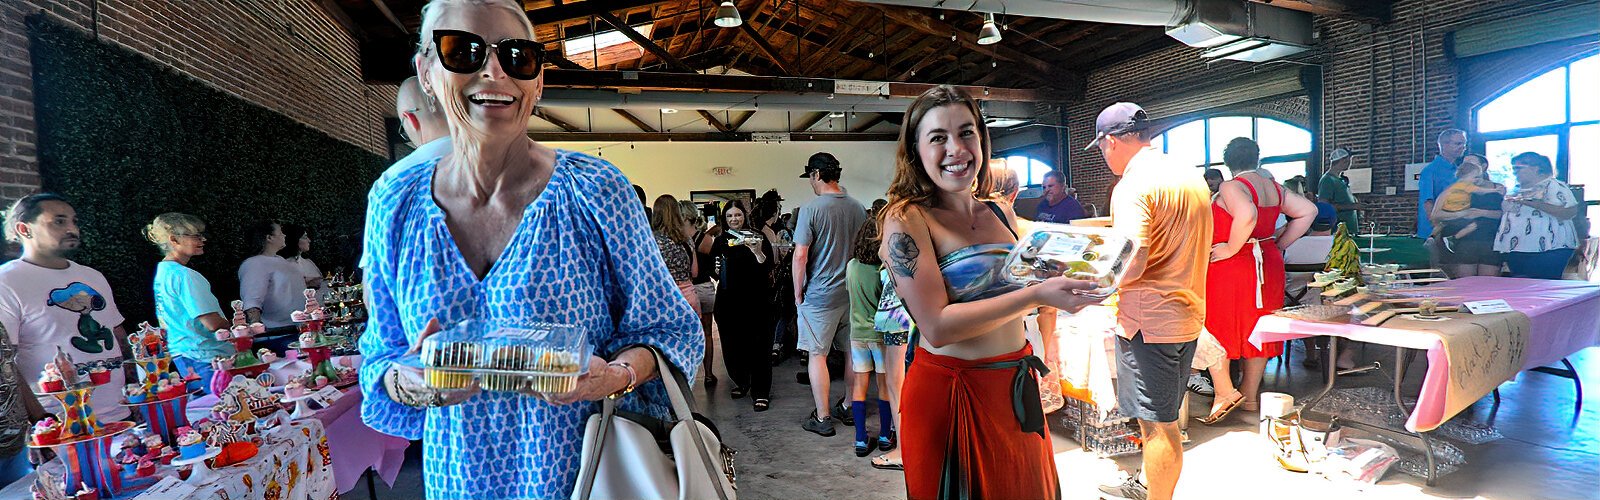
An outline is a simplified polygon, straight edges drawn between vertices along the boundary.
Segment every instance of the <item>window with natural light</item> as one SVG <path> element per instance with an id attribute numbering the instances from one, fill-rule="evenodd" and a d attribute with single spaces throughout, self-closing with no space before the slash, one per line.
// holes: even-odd
<path id="1" fill-rule="evenodd" d="M 1585 186 L 1584 197 L 1591 203 L 1600 201 L 1600 91 L 1600 56 L 1593 54 L 1535 75 L 1474 109 L 1477 140 L 1489 161 L 1491 179 L 1513 189 L 1516 184 L 1510 165 L 1512 157 L 1525 152 L 1535 152 L 1549 157 L 1556 167 L 1557 177 L 1575 186 Z M 1587 208 L 1591 221 L 1600 220 L 1600 204 L 1592 204 Z M 1591 235 L 1600 235 L 1600 227 L 1591 226 Z"/>
<path id="2" fill-rule="evenodd" d="M 1016 155 L 1003 158 L 1006 165 L 1017 173 L 1024 186 L 1035 186 L 1043 184 L 1045 175 L 1051 170 L 1051 166 L 1038 160 L 1025 156 Z"/>
<path id="3" fill-rule="evenodd" d="M 563 42 L 563 51 L 567 59 L 589 68 L 605 66 L 641 57 L 645 51 L 617 29 L 592 35 L 577 37 Z M 646 24 L 633 27 L 635 31 L 648 38 L 654 25 Z"/>
<path id="4" fill-rule="evenodd" d="M 1191 121 L 1169 129 L 1152 141 L 1152 146 L 1161 150 L 1178 163 L 1222 170 L 1225 177 L 1232 176 L 1222 165 L 1223 152 L 1228 142 L 1237 137 L 1246 137 L 1255 140 L 1261 148 L 1261 167 L 1271 173 L 1280 182 L 1296 176 L 1304 175 L 1311 148 L 1311 135 L 1309 131 L 1294 125 L 1269 118 L 1245 116 L 1223 116 Z"/>

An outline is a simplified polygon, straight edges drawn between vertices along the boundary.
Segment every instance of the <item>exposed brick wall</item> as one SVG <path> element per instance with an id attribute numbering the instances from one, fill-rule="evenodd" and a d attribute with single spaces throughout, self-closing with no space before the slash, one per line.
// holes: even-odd
<path id="1" fill-rule="evenodd" d="M 1515 0 L 1396 0 L 1391 23 L 1375 26 L 1318 16 L 1315 28 L 1321 38 L 1313 61 L 1323 64 L 1325 99 L 1322 133 L 1318 136 L 1323 152 L 1342 146 L 1361 152 L 1353 168 L 1373 167 L 1373 194 L 1358 196 L 1366 206 L 1368 219 L 1407 230 L 1414 228 L 1416 193 L 1404 191 L 1404 164 L 1428 161 L 1436 152 L 1435 137 L 1440 130 L 1451 127 L 1466 128 L 1468 120 L 1458 106 L 1458 62 L 1445 53 L 1446 34 L 1459 25 L 1504 16 L 1513 16 L 1561 5 L 1592 2 Z M 1078 151 L 1093 137 L 1093 120 L 1098 111 L 1112 102 L 1150 100 L 1237 78 L 1261 67 L 1278 65 L 1204 60 L 1199 57 L 1200 49 L 1174 47 L 1090 73 L 1084 100 L 1068 106 L 1068 134 L 1074 183 L 1086 201 L 1105 202 L 1114 180 L 1097 153 Z M 1397 188 L 1397 195 L 1383 195 L 1390 186 Z"/>
<path id="2" fill-rule="evenodd" d="M 98 0 L 98 16 L 93 13 L 91 0 L 7 0 L 0 3 L 0 201 L 7 203 L 40 187 L 37 162 L 31 61 L 24 17 L 41 11 L 89 32 L 97 28 L 100 38 L 126 47 L 235 96 L 283 114 L 334 137 L 381 155 L 388 156 L 383 117 L 392 113 L 396 87 L 364 84 L 359 73 L 358 39 L 344 30 L 316 0 L 257 1 L 253 0 Z"/>

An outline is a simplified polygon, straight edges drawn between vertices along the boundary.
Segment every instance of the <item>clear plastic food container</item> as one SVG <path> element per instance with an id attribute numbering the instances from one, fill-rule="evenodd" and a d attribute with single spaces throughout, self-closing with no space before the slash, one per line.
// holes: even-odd
<path id="1" fill-rule="evenodd" d="M 514 326 L 467 322 L 428 337 L 424 342 L 417 364 L 423 369 L 426 382 L 439 389 L 459 389 L 468 387 L 475 378 L 485 390 L 505 392 L 532 391 L 551 393 L 569 392 L 575 388 L 578 377 L 586 372 L 592 348 L 584 331 L 570 324 L 538 323 Z"/>
<path id="2" fill-rule="evenodd" d="M 1008 281 L 1024 285 L 1036 283 L 1057 276 L 1094 281 L 1098 287 L 1083 294 L 1094 296 L 1107 296 L 1114 292 L 1120 284 L 1128 263 L 1137 251 L 1137 242 L 1108 228 L 1084 227 L 1050 223 L 1033 223 L 1030 230 L 1019 241 L 1008 257 L 1006 263 L 1006 273 Z"/>

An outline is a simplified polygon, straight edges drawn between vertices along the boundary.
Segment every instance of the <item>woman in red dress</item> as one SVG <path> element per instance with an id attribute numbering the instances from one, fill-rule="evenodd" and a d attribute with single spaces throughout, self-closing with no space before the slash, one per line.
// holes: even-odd
<path id="1" fill-rule="evenodd" d="M 1228 359 L 1211 368 L 1216 389 L 1211 412 L 1202 422 L 1213 425 L 1242 403 L 1247 411 L 1255 411 L 1266 360 L 1282 353 L 1282 342 L 1267 343 L 1258 349 L 1248 341 L 1258 318 L 1282 307 L 1284 298 L 1285 272 L 1282 250 L 1304 235 L 1316 213 L 1316 206 L 1309 200 L 1287 191 L 1259 168 L 1259 147 L 1252 139 L 1234 138 L 1224 149 L 1224 162 L 1233 173 L 1233 179 L 1223 183 L 1213 201 L 1214 232 L 1211 262 L 1207 275 L 1206 328 L 1225 348 Z M 1229 360 L 1243 359 L 1242 378 L 1236 391 L 1228 378 Z M 1289 219 L 1280 236 L 1274 236 L 1280 212 Z"/>

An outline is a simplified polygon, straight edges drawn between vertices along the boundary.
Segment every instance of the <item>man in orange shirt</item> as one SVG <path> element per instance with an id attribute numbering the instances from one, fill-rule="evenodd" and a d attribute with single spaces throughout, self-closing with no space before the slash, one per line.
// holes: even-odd
<path id="1" fill-rule="evenodd" d="M 1110 201 L 1113 228 L 1135 238 L 1141 245 L 1118 292 L 1118 323 L 1122 330 L 1117 341 L 1118 405 L 1122 414 L 1138 419 L 1143 437 L 1143 479 L 1136 472 L 1124 484 L 1100 488 L 1107 499 L 1170 499 L 1182 468 L 1182 444 L 1178 421 L 1186 381 L 1198 336 L 1205 322 L 1205 285 L 1212 226 L 1209 191 L 1202 179 L 1192 175 L 1192 169 L 1178 166 L 1148 143 L 1154 132 L 1144 111 L 1133 103 L 1116 103 L 1100 113 L 1096 121 L 1096 138 L 1088 147 L 1098 147 L 1112 173 L 1121 177 Z"/>

